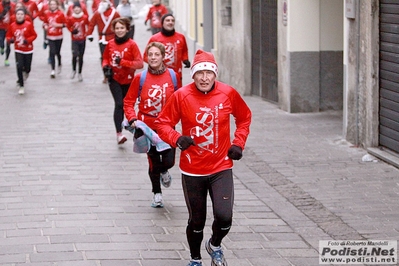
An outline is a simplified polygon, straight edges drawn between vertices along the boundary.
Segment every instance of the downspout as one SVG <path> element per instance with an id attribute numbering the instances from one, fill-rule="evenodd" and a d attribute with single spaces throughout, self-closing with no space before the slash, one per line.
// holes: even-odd
<path id="1" fill-rule="evenodd" d="M 195 45 L 196 49 L 194 50 L 197 50 L 198 40 L 198 13 L 197 9 L 198 11 L 198 5 L 197 0 L 194 1 L 195 9 L 195 19 L 194 17 L 195 21 Z"/>
<path id="2" fill-rule="evenodd" d="M 356 82 L 355 89 L 356 105 L 355 122 L 356 126 L 355 127 L 355 146 L 358 147 L 359 145 L 359 112 L 360 112 L 359 107 L 359 100 L 360 102 L 359 95 L 360 90 L 359 88 L 360 80 L 359 82 L 360 76 L 360 0 L 357 0 L 356 7 L 356 21 L 357 39 L 356 62 Z"/>

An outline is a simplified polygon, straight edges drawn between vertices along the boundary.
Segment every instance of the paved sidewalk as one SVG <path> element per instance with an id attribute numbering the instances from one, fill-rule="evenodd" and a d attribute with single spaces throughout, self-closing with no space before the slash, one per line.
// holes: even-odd
<path id="1" fill-rule="evenodd" d="M 47 63 L 48 50 L 42 48 L 42 35 L 37 21 L 36 26 L 39 36 L 36 41 L 32 72 L 26 83 L 26 95 L 20 96 L 17 91 L 14 55 L 10 57 L 11 67 L 3 67 L 4 58 L 0 57 L 0 169 L 0 265 L 74 266 L 187 265 L 189 254 L 185 234 L 187 212 L 182 193 L 178 162 L 171 172 L 174 179 L 171 187 L 163 190 L 165 205 L 163 209 L 150 208 L 152 196 L 145 155 L 132 153 L 132 135 L 123 146 L 117 146 L 112 119 L 113 101 L 107 85 L 103 84 L 97 42 L 87 43 L 82 82 L 70 79 L 71 59 L 69 34 L 65 31 L 62 51 L 63 61 L 62 73 L 55 79 L 50 79 L 50 67 Z M 274 266 L 296 265 L 301 266 L 318 265 L 318 241 L 330 239 L 354 240 L 358 239 L 395 240 L 399 239 L 399 170 L 383 162 L 361 162 L 366 151 L 342 140 L 342 112 L 327 112 L 312 114 L 287 114 L 274 105 L 255 97 L 244 97 L 253 112 L 253 122 L 243 159 L 237 162 L 234 169 L 236 191 L 233 227 L 223 243 L 229 266 L 269 265 Z M 136 39 L 142 51 L 150 36 L 141 19 L 136 22 Z M 205 237 L 209 237 L 212 212 L 209 208 Z M 204 266 L 210 266 L 210 259 L 203 247 Z M 185 69 L 185 82 L 189 81 L 189 71 Z"/>

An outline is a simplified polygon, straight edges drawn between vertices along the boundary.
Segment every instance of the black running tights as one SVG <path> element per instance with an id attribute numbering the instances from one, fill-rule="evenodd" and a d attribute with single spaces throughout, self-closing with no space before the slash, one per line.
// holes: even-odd
<path id="1" fill-rule="evenodd" d="M 234 195 L 233 177 L 232 170 L 228 169 L 208 176 L 190 176 L 182 173 L 182 183 L 185 199 L 189 214 L 188 224 L 186 229 L 186 233 L 192 259 L 201 259 L 200 249 L 203 238 L 203 230 L 206 222 L 207 206 L 207 198 L 208 190 L 212 203 L 212 207 L 214 220 L 212 226 L 211 244 L 215 246 L 220 246 L 223 238 L 227 235 L 230 229 L 232 222 Z"/>

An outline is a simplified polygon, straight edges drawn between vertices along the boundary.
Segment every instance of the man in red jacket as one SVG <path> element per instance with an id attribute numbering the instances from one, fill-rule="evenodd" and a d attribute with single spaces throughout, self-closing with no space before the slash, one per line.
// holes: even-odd
<path id="1" fill-rule="evenodd" d="M 162 17 L 161 21 L 162 23 L 162 27 L 161 31 L 151 36 L 148 42 L 148 44 L 152 42 L 159 42 L 164 44 L 166 53 L 164 61 L 165 65 L 169 68 L 172 68 L 179 76 L 182 82 L 182 64 L 184 64 L 186 69 L 190 67 L 190 62 L 188 56 L 188 49 L 185 37 L 184 35 L 180 33 L 175 31 L 175 19 L 172 14 L 168 13 Z M 148 62 L 147 54 L 145 52 L 143 58 L 145 62 Z"/>
<path id="2" fill-rule="evenodd" d="M 172 95 L 159 115 L 155 122 L 157 132 L 160 138 L 173 147 L 177 147 L 181 149 L 180 162 L 180 169 L 182 173 L 182 185 L 189 216 L 186 232 L 190 249 L 191 259 L 189 266 L 202 266 L 200 249 L 206 222 L 207 196 L 208 192 L 212 201 L 214 218 L 211 238 L 206 242 L 205 247 L 212 260 L 211 265 L 227 266 L 221 246 L 222 239 L 228 234 L 232 223 L 234 196 L 232 167 L 233 161 L 241 159 L 243 150 L 248 136 L 251 119 L 251 111 L 238 92 L 230 86 L 216 80 L 218 72 L 218 67 L 212 54 L 198 49 L 194 58 L 191 73 L 194 82 L 182 87 Z M 232 115 L 235 119 L 235 127 L 234 138 L 231 142 L 230 121 Z M 181 121 L 182 133 L 175 130 L 175 125 Z"/>

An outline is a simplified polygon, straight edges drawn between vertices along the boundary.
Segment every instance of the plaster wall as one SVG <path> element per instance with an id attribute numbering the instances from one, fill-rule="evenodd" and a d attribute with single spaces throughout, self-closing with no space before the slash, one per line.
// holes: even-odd
<path id="1" fill-rule="evenodd" d="M 287 111 L 294 113 L 301 112 L 315 112 L 319 111 L 320 97 L 320 84 L 319 80 L 320 74 L 320 56 L 319 52 L 320 46 L 320 0 L 309 0 L 297 1 L 291 0 L 286 2 L 288 6 L 287 17 L 287 52 L 289 60 L 288 66 L 289 92 L 287 91 L 289 99 L 289 106 Z M 286 71 L 288 69 L 282 69 L 277 72 Z"/>
<path id="2" fill-rule="evenodd" d="M 343 105 L 343 7 L 342 0 L 307 0 L 303 1 L 281 0 L 277 3 L 279 7 L 278 16 L 278 47 L 279 103 L 281 108 L 289 112 L 317 112 L 323 110 L 341 110 Z M 286 14 L 282 14 L 285 2 L 288 6 Z M 283 23 L 285 16 L 287 21 Z"/>
<path id="3" fill-rule="evenodd" d="M 283 13 L 284 5 L 288 5 L 288 1 L 278 0 L 278 20 L 277 22 L 278 36 L 277 35 L 278 42 L 278 97 L 279 101 L 278 104 L 281 109 L 291 113 L 291 105 L 290 96 L 291 92 L 290 75 L 290 54 L 288 51 L 288 17 Z"/>
<path id="4" fill-rule="evenodd" d="M 371 0 L 369 1 L 359 1 L 357 7 L 355 19 L 345 19 L 345 25 L 347 42 L 345 46 L 345 55 L 344 59 L 346 72 L 344 83 L 345 83 L 344 120 L 343 128 L 345 138 L 356 145 L 364 147 L 371 147 L 378 146 L 378 126 L 379 120 L 378 116 L 379 108 L 379 86 L 378 82 L 379 48 L 378 42 L 379 38 L 379 31 L 378 27 L 379 21 L 379 0 Z"/>
<path id="5" fill-rule="evenodd" d="M 251 93 L 251 20 L 251 6 L 250 0 L 232 0 L 232 25 L 230 26 L 221 25 L 220 18 L 218 22 L 218 38 L 217 51 L 216 51 L 219 69 L 219 80 L 230 85 L 242 94 L 247 95 Z M 217 10 L 218 13 L 221 10 Z"/>

